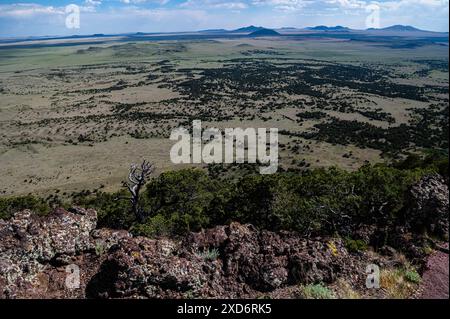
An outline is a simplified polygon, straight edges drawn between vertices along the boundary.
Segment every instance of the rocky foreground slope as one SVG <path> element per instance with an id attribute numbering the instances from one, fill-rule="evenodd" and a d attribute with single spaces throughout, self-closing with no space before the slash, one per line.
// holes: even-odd
<path id="1" fill-rule="evenodd" d="M 382 255 L 370 251 L 348 252 L 340 238 L 320 238 L 306 239 L 293 232 L 274 232 L 257 230 L 252 226 L 235 223 L 225 226 L 220 226 L 198 233 L 192 233 L 181 239 L 134 237 L 125 230 L 96 229 L 97 215 L 94 210 L 74 208 L 67 211 L 59 208 L 48 216 L 40 217 L 27 210 L 15 214 L 9 221 L 0 220 L 0 298 L 184 298 L 205 297 L 209 298 L 258 297 L 295 297 L 298 285 L 321 282 L 331 284 L 344 280 L 351 288 L 376 297 L 382 297 L 382 291 L 369 293 L 365 288 L 367 264 L 376 264 L 385 269 L 401 265 L 402 259 L 392 247 L 384 247 Z M 437 232 L 448 232 L 448 187 L 435 178 L 428 178 L 420 181 L 411 191 L 411 210 L 409 223 L 425 228 L 433 227 Z M 416 258 L 421 258 L 418 243 L 420 237 L 411 240 L 410 234 L 399 228 L 397 240 L 403 241 L 405 251 L 409 251 Z M 426 224 L 417 223 L 426 219 Z M 79 269 L 79 282 L 76 276 Z"/>

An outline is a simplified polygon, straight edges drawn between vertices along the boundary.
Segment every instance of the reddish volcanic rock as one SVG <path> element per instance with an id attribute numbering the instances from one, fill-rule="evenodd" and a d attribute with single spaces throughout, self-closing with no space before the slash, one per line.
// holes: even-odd
<path id="1" fill-rule="evenodd" d="M 428 239 L 426 233 L 446 237 L 448 230 L 448 188 L 439 177 L 432 175 L 422 179 L 409 190 L 410 202 L 404 213 L 405 224 L 396 226 L 378 254 L 370 251 L 349 253 L 340 238 L 306 238 L 297 233 L 282 231 L 276 233 L 237 223 L 216 227 L 187 235 L 181 240 L 134 237 L 125 230 L 96 229 L 97 215 L 94 210 L 73 208 L 68 211 L 60 209 L 43 218 L 27 210 L 17 213 L 8 221 L 0 220 L 0 298 L 195 298 L 253 298 L 261 296 L 284 296 L 295 295 L 300 284 L 334 283 L 339 278 L 343 278 L 356 288 L 365 291 L 366 266 L 371 263 L 384 267 L 398 267 L 402 262 L 394 247 L 419 264 L 424 260 L 424 245 Z M 433 255 L 429 261 L 431 272 L 425 272 L 424 287 L 437 287 L 434 283 L 448 278 L 448 254 L 445 261 L 442 255 Z M 363 225 L 355 234 L 356 238 L 360 238 L 366 242 L 384 230 Z M 79 269 L 79 281 L 71 281 L 76 273 Z"/>

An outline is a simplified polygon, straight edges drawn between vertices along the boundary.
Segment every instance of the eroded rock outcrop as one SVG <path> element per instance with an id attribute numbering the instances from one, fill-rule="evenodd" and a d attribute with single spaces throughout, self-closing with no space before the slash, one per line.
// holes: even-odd
<path id="1" fill-rule="evenodd" d="M 127 232 L 107 229 L 96 229 L 96 211 L 75 208 L 70 211 L 59 209 L 45 217 L 39 217 L 28 211 L 19 212 L 10 220 L 0 222 L 0 298 L 79 298 L 89 297 L 102 298 L 138 298 L 225 297 L 249 297 L 293 284 L 315 282 L 331 282 L 340 274 L 355 272 L 354 259 L 348 254 L 339 239 L 304 239 L 293 233 L 283 232 L 278 234 L 267 231 L 258 231 L 253 226 L 234 223 L 228 226 L 220 226 L 198 233 L 192 233 L 182 240 L 156 239 L 133 237 Z M 80 284 L 78 288 L 67 288 L 67 265 L 76 265 L 80 271 Z"/>
<path id="2" fill-rule="evenodd" d="M 407 211 L 407 222 L 414 228 L 419 231 L 426 232 L 431 235 L 443 238 L 448 238 L 449 226 L 449 192 L 448 187 L 445 183 L 443 178 L 437 174 L 433 174 L 423 178 L 411 188 L 408 195 L 410 204 Z"/>
<path id="3" fill-rule="evenodd" d="M 38 216 L 27 210 L 17 213 L 8 221 L 0 220 L 0 298 L 189 298 L 193 297 L 214 298 L 252 298 L 264 295 L 281 296 L 300 284 L 319 283 L 334 283 L 338 277 L 343 277 L 349 282 L 364 289 L 366 275 L 365 267 L 372 262 L 382 267 L 393 267 L 402 262 L 394 260 L 397 254 L 392 246 L 415 258 L 423 257 L 423 235 L 411 235 L 412 229 L 421 229 L 433 235 L 448 234 L 448 187 L 435 175 L 424 178 L 409 191 L 409 206 L 405 211 L 405 225 L 396 226 L 398 231 L 390 232 L 391 247 L 381 247 L 379 252 L 386 251 L 385 256 L 369 252 L 348 253 L 341 239 L 335 238 L 305 238 L 296 233 L 282 231 L 277 233 L 257 229 L 252 226 L 233 223 L 190 234 L 179 240 L 163 238 L 157 239 L 134 237 L 125 230 L 96 229 L 97 215 L 94 210 L 74 208 L 69 211 L 59 209 L 44 217 Z M 67 266 L 77 266 L 80 270 L 79 287 L 67 287 Z M 360 230 L 360 238 L 367 240 L 378 230 L 368 227 Z"/>
<path id="4" fill-rule="evenodd" d="M 100 262 L 99 246 L 104 252 L 120 238 L 117 231 L 106 230 L 102 232 L 95 230 L 97 221 L 97 213 L 93 210 L 78 208 L 72 208 L 70 212 L 59 208 L 49 215 L 44 217 L 40 217 L 28 210 L 17 213 L 9 221 L 0 220 L 0 298 L 6 298 L 83 297 L 81 290 L 67 290 L 65 286 L 66 272 L 66 265 L 71 264 L 80 265 L 84 270 L 82 276 L 87 277 L 91 271 L 95 271 L 95 265 Z M 122 236 L 129 236 L 128 232 L 121 232 Z"/>
<path id="5" fill-rule="evenodd" d="M 115 247 L 97 275 L 93 278 L 88 290 L 91 297 L 142 297 L 157 298 L 212 297 L 232 298 L 256 296 L 257 292 L 269 292 L 281 287 L 300 283 L 333 282 L 339 275 L 355 273 L 355 258 L 349 255 L 339 239 L 304 239 L 293 233 L 283 232 L 279 234 L 267 231 L 258 231 L 253 226 L 234 223 L 228 226 L 220 226 L 198 233 L 192 233 L 180 242 L 163 239 L 155 240 L 141 237 L 125 239 Z"/>

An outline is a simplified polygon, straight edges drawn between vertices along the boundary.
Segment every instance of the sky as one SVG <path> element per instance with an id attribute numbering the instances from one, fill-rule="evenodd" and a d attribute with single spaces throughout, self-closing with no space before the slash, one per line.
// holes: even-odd
<path id="1" fill-rule="evenodd" d="M 39 0 L 28 1 L 12 0 L 0 0 L 0 37 L 90 34 L 100 33 L 111 34 L 134 32 L 166 32 L 191 31 L 222 28 L 231 29 L 250 25 L 263 26 L 268 28 L 293 27 L 299 28 L 318 25 L 326 25 L 330 26 L 341 25 L 357 29 L 363 29 L 374 26 L 384 27 L 397 24 L 410 25 L 427 30 L 449 32 L 449 0 L 264 0 L 88 0 L 63 0 L 59 1 Z"/>

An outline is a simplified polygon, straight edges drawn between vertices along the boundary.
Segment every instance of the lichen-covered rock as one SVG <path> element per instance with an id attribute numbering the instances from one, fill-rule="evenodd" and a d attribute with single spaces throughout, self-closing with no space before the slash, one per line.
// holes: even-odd
<path id="1" fill-rule="evenodd" d="M 445 183 L 442 177 L 436 174 L 432 174 L 424 177 L 417 183 L 410 188 L 409 195 L 409 207 L 407 211 L 406 220 L 413 229 L 428 233 L 428 234 L 448 239 L 449 223 L 449 194 L 448 187 Z"/>
<path id="2" fill-rule="evenodd" d="M 182 257 L 178 255 L 179 247 L 177 243 L 166 239 L 154 240 L 142 237 L 124 239 L 118 244 L 118 248 L 114 250 L 103 264 L 99 273 L 93 278 L 88 287 L 88 295 L 94 297 L 154 297 L 175 297 L 174 291 L 184 292 L 195 291 L 208 279 L 202 270 L 194 255 Z"/>
<path id="3" fill-rule="evenodd" d="M 388 262 L 398 255 L 394 250 L 384 247 L 386 257 L 370 251 L 349 254 L 340 238 L 306 238 L 297 233 L 281 231 L 276 233 L 257 229 L 251 225 L 233 223 L 190 234 L 179 240 L 163 238 L 155 239 L 133 236 L 125 230 L 96 229 L 97 216 L 95 211 L 74 208 L 69 211 L 60 209 L 42 218 L 29 211 L 18 212 L 8 221 L 0 220 L 0 298 L 194 298 L 255 298 L 263 295 L 282 296 L 301 284 L 332 283 L 342 277 L 364 290 L 366 265 L 374 263 L 382 267 L 396 267 Z M 422 260 L 425 236 L 415 235 L 411 231 L 412 227 L 426 226 L 429 232 L 444 231 L 449 229 L 443 218 L 448 215 L 448 198 L 443 198 L 447 190 L 434 176 L 423 180 L 411 189 L 411 207 L 406 218 L 411 227 L 402 224 L 389 234 L 387 244 L 399 248 L 415 259 Z M 74 266 L 79 270 L 79 287 L 68 287 L 67 281 L 71 274 L 66 271 Z M 377 229 L 363 228 L 356 236 L 368 241 Z M 428 221 L 425 225 L 419 223 L 422 218 Z"/>
<path id="4" fill-rule="evenodd" d="M 4 254 L 12 252 L 16 255 L 43 262 L 49 261 L 57 256 L 64 255 L 72 255 L 78 252 L 86 250 L 90 248 L 91 242 L 90 233 L 96 227 L 97 217 L 95 211 L 77 208 L 70 212 L 60 209 L 56 210 L 48 216 L 44 217 L 38 216 L 27 210 L 15 214 L 9 222 L 4 224 L 0 232 L 0 239 L 4 243 L 0 246 L 0 250 Z"/>
<path id="5" fill-rule="evenodd" d="M 45 298 L 84 297 L 84 292 L 82 288 L 71 290 L 66 288 L 65 281 L 67 277 L 66 266 L 73 263 L 80 268 L 81 284 L 91 278 L 86 278 L 95 270 L 96 262 L 100 264 L 101 254 L 111 247 L 124 234 L 118 235 L 116 231 L 107 230 L 93 238 L 92 233 L 96 227 L 97 215 L 95 211 L 75 207 L 68 211 L 59 208 L 47 216 L 43 217 L 37 215 L 28 210 L 16 213 L 9 221 L 0 220 L 0 298 Z M 98 248 L 101 243 L 104 247 L 100 252 Z"/>
<path id="6" fill-rule="evenodd" d="M 93 297 L 145 297 L 154 298 L 209 297 L 235 298 L 256 296 L 256 292 L 269 292 L 281 287 L 300 283 L 331 282 L 335 280 L 338 274 L 355 271 L 353 261 L 339 239 L 328 240 L 322 239 L 306 240 L 293 233 L 286 232 L 278 234 L 267 231 L 258 231 L 253 226 L 233 223 L 229 226 L 220 226 L 198 233 L 191 234 L 180 242 L 163 239 L 156 240 L 140 237 L 127 239 L 120 242 L 104 263 L 101 270 L 88 286 L 89 295 Z"/>

